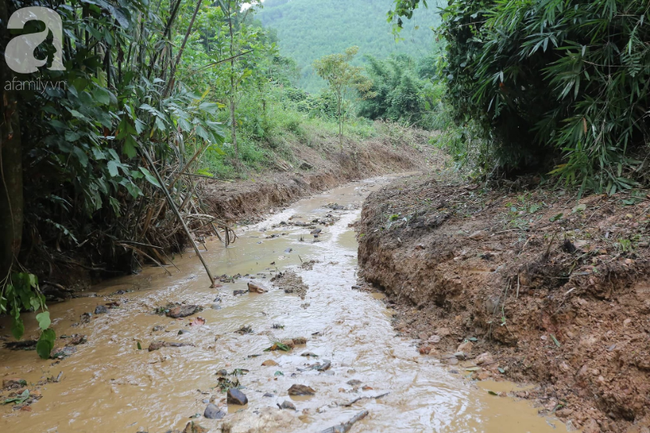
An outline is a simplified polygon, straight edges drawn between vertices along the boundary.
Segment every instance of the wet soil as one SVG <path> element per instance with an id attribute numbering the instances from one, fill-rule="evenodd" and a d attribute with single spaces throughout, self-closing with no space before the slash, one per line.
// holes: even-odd
<path id="1" fill-rule="evenodd" d="M 293 151 L 296 162 L 292 164 L 286 161 L 274 171 L 251 175 L 250 180 L 231 182 L 205 180 L 200 187 L 211 215 L 232 223 L 248 223 L 261 221 L 266 213 L 277 211 L 300 198 L 330 189 L 348 182 L 391 173 L 400 173 L 424 170 L 441 162 L 445 157 L 428 143 L 431 134 L 411 129 L 409 136 L 392 139 L 386 137 L 370 139 L 358 142 L 346 142 L 343 154 L 339 148 L 338 142 L 330 137 L 323 137 L 319 143 L 303 144 L 294 147 Z"/>
<path id="2" fill-rule="evenodd" d="M 258 224 L 239 230 L 239 241 L 228 248 L 208 240 L 206 258 L 215 275 L 220 275 L 220 287 L 213 290 L 193 252 L 176 258 L 166 274 L 161 268 L 147 268 L 139 275 L 115 279 L 93 287 L 94 294 L 53 305 L 50 309 L 58 339 L 55 359 L 40 361 L 35 352 L 0 349 L 0 379 L 8 381 L 0 400 L 27 394 L 32 398 L 0 407 L 0 432 L 162 432 L 172 430 L 223 432 L 317 432 L 355 420 L 350 432 L 547 432 L 568 431 L 554 416 L 540 417 L 530 403 L 505 396 L 509 392 L 522 392 L 515 385 L 485 382 L 479 388 L 466 378 L 477 368 L 472 361 L 462 361 L 448 369 L 433 356 L 421 357 L 412 338 L 396 336 L 391 324 L 392 313 L 381 300 L 357 288 L 356 243 L 353 227 L 360 214 L 360 203 L 370 193 L 389 181 L 384 178 L 352 184 L 306 199 Z M 308 288 L 303 299 L 269 282 L 281 272 L 290 272 Z M 39 330 L 32 314 L 25 314 L 26 336 L 35 337 Z M 0 338 L 11 342 L 7 319 L 0 320 Z M 249 283 L 264 290 L 252 294 Z M 244 407 L 234 403 L 248 401 Z"/>
<path id="3" fill-rule="evenodd" d="M 650 203 L 648 191 L 637 191 L 612 196 L 594 195 L 579 199 L 574 192 L 536 187 L 534 178 L 528 185 L 514 184 L 490 188 L 441 180 L 427 175 L 400 180 L 370 196 L 364 205 L 359 230 L 359 260 L 364 280 L 385 291 L 388 305 L 397 312 L 393 322 L 399 334 L 419 339 L 419 351 L 452 364 L 460 358 L 470 359 L 480 366 L 472 375 L 474 379 L 529 381 L 542 385 L 516 394 L 537 401 L 541 413 L 552 413 L 585 432 L 648 432 L 650 419 L 650 291 L 648 276 L 650 269 Z"/>

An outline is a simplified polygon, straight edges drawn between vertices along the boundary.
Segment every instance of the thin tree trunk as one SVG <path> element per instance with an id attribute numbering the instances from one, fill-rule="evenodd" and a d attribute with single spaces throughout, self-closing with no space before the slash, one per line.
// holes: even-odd
<path id="1" fill-rule="evenodd" d="M 236 162 L 239 167 L 240 164 L 239 151 L 236 132 L 236 93 L 235 72 L 234 39 L 234 35 L 232 23 L 232 15 L 230 6 L 230 2 L 228 2 L 228 19 L 230 38 L 230 59 L 231 68 L 230 75 L 231 87 L 230 104 L 231 126 L 232 143 L 235 150 Z"/>
<path id="2" fill-rule="evenodd" d="M 18 103 L 15 93 L 12 89 L 6 89 L 4 83 L 11 82 L 12 73 L 7 66 L 3 59 L 0 63 L 0 83 L 2 83 L 2 92 L 0 124 L 0 281 L 6 276 L 19 252 L 22 241 L 23 217 L 23 183 L 20 122 L 18 108 Z M 7 2 L 0 2 L 0 18 L 1 22 L 7 22 L 8 16 Z M 7 41 L 3 39 L 3 44 L 5 47 Z M 6 32 L 4 38 L 9 37 Z"/>
<path id="3" fill-rule="evenodd" d="M 181 58 L 185 48 L 188 39 L 191 32 L 197 15 L 203 0 L 198 0 L 197 4 L 190 22 L 183 41 L 176 58 L 171 70 L 166 94 L 169 95 L 174 84 L 176 70 Z"/>
<path id="4" fill-rule="evenodd" d="M 342 103 L 342 97 L 339 95 L 337 95 L 338 111 L 339 134 L 339 139 L 340 149 L 341 153 L 343 153 L 342 132 L 343 128 L 342 121 L 341 109 Z"/>

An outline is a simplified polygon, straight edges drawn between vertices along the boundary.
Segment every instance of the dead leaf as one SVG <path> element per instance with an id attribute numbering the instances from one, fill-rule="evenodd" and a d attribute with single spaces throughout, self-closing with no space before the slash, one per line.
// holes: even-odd
<path id="1" fill-rule="evenodd" d="M 205 324 L 207 322 L 201 317 L 198 317 L 191 319 L 189 323 L 189 326 L 201 326 Z"/>

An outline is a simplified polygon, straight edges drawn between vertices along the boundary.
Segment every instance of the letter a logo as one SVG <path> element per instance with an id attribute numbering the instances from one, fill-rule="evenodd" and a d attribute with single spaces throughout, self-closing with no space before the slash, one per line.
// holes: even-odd
<path id="1" fill-rule="evenodd" d="M 42 60 L 36 59 L 34 55 L 34 50 L 45 41 L 49 33 L 52 32 L 53 38 L 53 45 L 56 51 L 51 65 L 48 69 L 53 70 L 65 70 L 62 60 L 62 21 L 60 15 L 52 9 L 41 7 L 26 7 L 18 10 L 11 15 L 7 25 L 7 29 L 23 29 L 26 23 L 30 21 L 42 21 L 45 25 L 45 29 L 41 32 L 27 34 L 14 37 L 7 45 L 5 51 L 5 59 L 8 66 L 17 73 L 26 74 L 36 72 L 39 68 L 47 63 L 46 59 Z"/>

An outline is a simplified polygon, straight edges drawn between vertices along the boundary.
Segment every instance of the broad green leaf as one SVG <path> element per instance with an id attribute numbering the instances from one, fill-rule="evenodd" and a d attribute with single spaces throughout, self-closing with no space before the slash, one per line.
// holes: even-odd
<path id="1" fill-rule="evenodd" d="M 50 327 L 51 324 L 50 313 L 47 311 L 40 313 L 36 315 L 36 319 L 38 323 L 41 330 L 45 330 Z"/>
<path id="2" fill-rule="evenodd" d="M 65 135 L 65 139 L 70 142 L 73 142 L 78 140 L 81 136 L 80 134 L 71 130 L 66 130 Z"/>
<path id="3" fill-rule="evenodd" d="M 162 188 L 162 187 L 156 178 L 149 171 L 149 170 L 144 167 L 139 167 L 140 170 L 144 175 L 147 181 L 153 185 Z"/>
<path id="4" fill-rule="evenodd" d="M 137 141 L 132 137 L 134 136 L 129 135 L 126 139 L 123 146 L 123 153 L 127 155 L 130 158 L 134 158 L 137 154 L 137 150 L 138 145 Z"/>
<path id="5" fill-rule="evenodd" d="M 54 347 L 54 343 L 56 339 L 56 334 L 54 330 L 50 329 L 45 329 L 41 334 L 36 346 L 36 350 L 39 356 L 43 359 L 49 359 L 52 351 Z"/>
<path id="6" fill-rule="evenodd" d="M 116 177 L 119 175 L 118 164 L 116 161 L 112 160 L 107 162 L 107 168 L 111 177 Z"/>
<path id="7" fill-rule="evenodd" d="M 77 146 L 73 147 L 73 152 L 79 161 L 79 162 L 83 167 L 87 167 L 88 163 L 88 157 L 86 153 L 82 149 Z"/>
<path id="8" fill-rule="evenodd" d="M 110 93 L 107 89 L 100 87 L 96 87 L 93 91 L 93 96 L 95 100 L 101 104 L 108 105 L 110 104 L 111 100 Z"/>
<path id="9" fill-rule="evenodd" d="M 12 317 L 11 332 L 13 336 L 16 340 L 20 340 L 22 337 L 24 333 L 24 324 L 18 313 L 18 317 Z"/>

